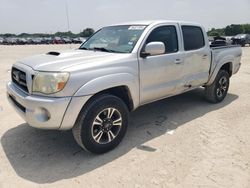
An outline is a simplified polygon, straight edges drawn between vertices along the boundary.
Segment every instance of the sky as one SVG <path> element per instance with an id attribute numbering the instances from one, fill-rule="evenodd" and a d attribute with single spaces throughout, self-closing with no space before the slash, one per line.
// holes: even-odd
<path id="1" fill-rule="evenodd" d="M 68 31 L 66 7 L 66 2 L 68 5 L 69 19 L 71 31 L 77 33 L 88 27 L 94 28 L 96 30 L 104 26 L 111 24 L 130 21 L 159 19 L 192 21 L 200 23 L 204 25 L 206 29 L 223 27 L 230 24 L 250 23 L 250 0 L 88 0 L 90 1 L 82 0 L 0 0 L 0 33 L 36 33 L 40 32 L 45 33 L 53 33 L 57 31 Z"/>

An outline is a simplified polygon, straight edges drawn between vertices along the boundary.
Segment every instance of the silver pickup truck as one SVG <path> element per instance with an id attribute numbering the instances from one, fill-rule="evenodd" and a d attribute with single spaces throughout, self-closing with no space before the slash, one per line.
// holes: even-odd
<path id="1" fill-rule="evenodd" d="M 61 52 L 51 52 L 21 60 L 13 65 L 11 75 L 12 81 L 7 84 L 7 96 L 10 102 L 29 125 L 41 129 L 72 130 L 75 140 L 82 148 L 94 153 L 104 153 L 116 147 L 124 137 L 128 124 L 129 112 L 134 110 L 140 106 L 157 100 L 176 95 L 200 87 L 205 87 L 205 98 L 212 103 L 219 103 L 226 97 L 229 86 L 229 78 L 239 70 L 242 52 L 241 48 L 237 46 L 228 46 L 216 48 L 211 48 L 204 28 L 199 24 L 175 21 L 142 21 L 108 26 L 101 29 L 81 45 L 78 49 Z"/>

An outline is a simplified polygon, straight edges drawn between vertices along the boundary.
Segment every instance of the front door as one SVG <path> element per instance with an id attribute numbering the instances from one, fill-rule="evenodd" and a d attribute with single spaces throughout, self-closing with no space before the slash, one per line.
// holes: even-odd
<path id="1" fill-rule="evenodd" d="M 176 90 L 181 87 L 182 75 L 183 57 L 183 53 L 179 51 L 180 42 L 179 44 L 178 40 L 180 36 L 177 29 L 177 24 L 172 24 L 174 25 L 159 26 L 153 29 L 145 41 L 144 48 L 147 43 L 154 42 L 163 42 L 165 45 L 165 53 L 160 55 L 151 56 L 147 56 L 146 58 L 139 57 L 140 75 L 140 100 L 141 104 L 146 103 L 171 95 L 175 94 Z"/>

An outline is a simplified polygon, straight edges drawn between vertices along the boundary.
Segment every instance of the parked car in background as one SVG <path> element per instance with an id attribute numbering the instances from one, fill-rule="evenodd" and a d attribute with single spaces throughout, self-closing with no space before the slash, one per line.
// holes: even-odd
<path id="1" fill-rule="evenodd" d="M 8 37 L 10 38 L 6 38 L 5 43 L 9 45 L 13 45 L 17 44 L 17 40 L 19 39 L 12 37 Z"/>
<path id="2" fill-rule="evenodd" d="M 4 45 L 8 45 L 7 40 L 7 38 L 3 38 L 2 44 Z"/>
<path id="3" fill-rule="evenodd" d="M 61 38 L 64 43 L 67 44 L 71 44 L 72 43 L 72 39 L 69 37 L 63 37 Z"/>
<path id="4" fill-rule="evenodd" d="M 27 40 L 24 38 L 17 38 L 17 44 L 19 45 L 23 45 L 27 44 Z"/>
<path id="5" fill-rule="evenodd" d="M 3 44 L 4 39 L 1 37 L 0 38 L 0 44 Z"/>
<path id="6" fill-rule="evenodd" d="M 77 37 L 72 39 L 72 43 L 77 44 L 81 44 L 82 42 L 80 38 L 81 37 Z"/>
<path id="7" fill-rule="evenodd" d="M 41 40 L 43 41 L 40 43 L 45 44 L 53 44 L 53 40 L 52 37 L 43 37 Z"/>
<path id="8" fill-rule="evenodd" d="M 116 147 L 124 138 L 128 125 L 129 112 L 134 110 L 143 105 L 168 97 L 180 94 L 203 86 L 205 97 L 210 103 L 218 103 L 223 101 L 227 94 L 231 76 L 237 73 L 241 65 L 242 48 L 238 46 L 227 46 L 216 48 L 210 48 L 205 28 L 198 24 L 179 21 L 142 21 L 109 26 L 102 28 L 77 49 L 60 52 L 53 51 L 19 61 L 13 65 L 11 73 L 12 81 L 7 84 L 7 95 L 10 102 L 29 125 L 42 129 L 72 130 L 75 140 L 82 148 L 94 153 L 104 153 Z"/>
<path id="9" fill-rule="evenodd" d="M 27 38 L 26 41 L 27 39 L 27 44 L 36 45 L 37 44 L 41 44 L 42 41 L 41 38 Z"/>
<path id="10" fill-rule="evenodd" d="M 80 37 L 81 44 L 82 43 L 86 41 L 88 39 L 84 37 Z"/>
<path id="11" fill-rule="evenodd" d="M 64 44 L 64 42 L 61 37 L 54 37 L 53 42 L 53 44 Z"/>
<path id="12" fill-rule="evenodd" d="M 250 46 L 250 34 L 239 34 L 237 35 L 232 38 L 233 42 L 233 44 L 237 44 L 242 46 L 243 47 L 247 44 L 249 44 Z"/>
<path id="13" fill-rule="evenodd" d="M 27 44 L 33 44 L 33 42 L 32 38 L 26 38 L 27 42 Z"/>
<path id="14" fill-rule="evenodd" d="M 29 44 L 33 45 L 40 44 L 72 44 L 70 43 L 80 44 L 87 40 L 85 39 L 87 38 L 81 37 L 72 38 L 68 37 L 61 37 L 55 36 L 57 37 L 30 37 L 26 38 L 18 37 L 11 37 L 5 38 L 1 37 L 0 40 L 0 44 L 11 45 L 20 45 Z"/>
<path id="15" fill-rule="evenodd" d="M 42 44 L 42 38 L 36 37 L 38 38 L 33 38 L 34 45 L 35 44 Z"/>
<path id="16" fill-rule="evenodd" d="M 74 44 L 80 44 L 86 41 L 87 38 L 81 37 L 75 37 L 77 38 L 73 38 L 72 41 Z"/>

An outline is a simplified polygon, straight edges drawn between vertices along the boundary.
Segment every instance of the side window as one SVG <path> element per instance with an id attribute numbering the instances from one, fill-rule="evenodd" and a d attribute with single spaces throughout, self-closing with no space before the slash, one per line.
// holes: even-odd
<path id="1" fill-rule="evenodd" d="M 165 45 L 165 49 L 166 47 L 165 53 L 173 53 L 178 51 L 178 43 L 177 34 L 175 26 L 162 26 L 153 30 L 148 37 L 146 41 L 146 45 L 147 44 L 151 42 L 163 42 Z"/>
<path id="2" fill-rule="evenodd" d="M 184 47 L 185 51 L 196 50 L 201 48 L 205 46 L 205 43 L 202 29 L 200 27 L 192 26 L 182 26 L 182 30 L 184 41 Z"/>

